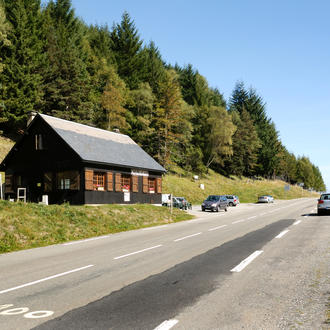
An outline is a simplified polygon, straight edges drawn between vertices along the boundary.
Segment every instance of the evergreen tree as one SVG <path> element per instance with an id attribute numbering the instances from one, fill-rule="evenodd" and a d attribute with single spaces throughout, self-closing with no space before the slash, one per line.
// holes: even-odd
<path id="1" fill-rule="evenodd" d="M 10 28 L 9 24 L 6 19 L 5 11 L 3 7 L 1 1 L 0 3 L 0 47 L 5 46 L 9 46 L 10 44 L 7 35 Z M 3 68 L 2 59 L 0 56 L 0 74 L 3 70 Z"/>
<path id="2" fill-rule="evenodd" d="M 90 100 L 90 94 L 91 90 L 89 74 L 87 70 L 87 65 L 88 53 L 84 41 L 84 26 L 75 16 L 74 10 L 72 9 L 70 0 L 59 0 L 49 2 L 44 12 L 45 20 L 44 28 L 46 32 L 47 50 L 47 55 L 48 65 L 44 72 L 45 80 L 45 103 L 44 112 L 66 119 L 84 123 L 90 123 L 93 115 L 93 109 Z"/>
<path id="3" fill-rule="evenodd" d="M 158 48 L 155 45 L 153 41 L 151 41 L 148 46 L 144 48 L 141 55 L 143 59 L 144 65 L 144 76 L 143 80 L 149 84 L 155 94 L 157 90 L 160 82 L 165 79 L 165 67 Z"/>
<path id="4" fill-rule="evenodd" d="M 6 38 L 11 42 L 2 42 L 0 46 L 0 52 L 3 59 L 4 68 L 0 78 L 0 99 L 2 100 L 1 113 L 1 117 L 6 119 L 6 129 L 13 132 L 17 132 L 26 126 L 27 114 L 32 111 L 41 109 L 43 93 L 42 84 L 42 77 L 40 71 L 40 67 L 44 61 L 43 48 L 43 38 L 40 27 L 41 25 L 40 0 L 19 0 L 15 1 L 7 0 L 4 2 L 6 14 L 10 27 Z"/>
<path id="5" fill-rule="evenodd" d="M 234 124 L 237 128 L 233 136 L 233 154 L 226 163 L 225 167 L 228 172 L 229 169 L 229 174 L 234 174 L 240 176 L 250 176 L 254 174 L 254 170 L 257 164 L 258 150 L 261 145 L 258 136 L 257 132 L 253 124 L 253 122 L 248 112 L 243 108 L 241 114 L 236 111 L 232 112 L 232 118 Z"/>
<path id="6" fill-rule="evenodd" d="M 139 88 L 131 91 L 129 91 L 127 101 L 127 109 L 129 110 L 127 118 L 130 126 L 129 134 L 133 139 L 136 142 L 146 151 L 150 154 L 153 155 L 157 154 L 156 146 L 154 145 L 155 139 L 155 131 L 152 125 L 152 121 L 155 115 L 155 97 L 153 93 L 151 88 L 148 83 L 140 83 Z"/>
<path id="7" fill-rule="evenodd" d="M 142 82 L 145 72 L 142 53 L 142 44 L 133 20 L 132 20 L 127 12 L 124 12 L 121 23 L 114 26 L 111 34 L 112 42 L 112 50 L 113 50 L 117 66 L 117 71 L 119 75 L 130 89 L 137 89 L 139 82 Z"/>

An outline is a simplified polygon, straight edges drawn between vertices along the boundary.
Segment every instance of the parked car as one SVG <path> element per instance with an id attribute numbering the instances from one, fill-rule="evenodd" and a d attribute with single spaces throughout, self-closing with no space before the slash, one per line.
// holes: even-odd
<path id="1" fill-rule="evenodd" d="M 264 196 L 259 196 L 258 199 L 258 203 L 272 203 L 274 202 L 274 198 L 272 196 L 268 195 L 262 195 Z"/>
<path id="2" fill-rule="evenodd" d="M 323 193 L 325 194 L 321 194 L 320 198 L 318 199 L 317 210 L 318 215 L 322 215 L 328 213 L 330 213 L 330 193 Z"/>
<path id="3" fill-rule="evenodd" d="M 238 196 L 234 195 L 226 195 L 226 197 L 228 201 L 228 205 L 231 206 L 236 206 L 240 203 L 239 200 Z"/>
<path id="4" fill-rule="evenodd" d="M 190 209 L 192 208 L 191 203 L 190 203 L 183 197 L 172 197 L 173 204 L 173 208 L 174 207 L 184 210 Z M 163 200 L 162 206 L 170 206 L 171 204 L 171 200 L 169 199 L 164 201 Z"/>
<path id="5" fill-rule="evenodd" d="M 181 201 L 182 207 L 180 208 L 185 210 L 189 209 L 193 209 L 192 208 L 191 202 L 190 204 L 184 197 L 175 197 L 180 203 Z"/>
<path id="6" fill-rule="evenodd" d="M 211 210 L 209 211 L 214 211 L 218 212 L 220 209 L 224 209 L 227 213 L 228 203 L 228 201 L 225 195 L 209 195 L 206 199 L 202 204 L 201 207 L 202 211 Z"/>

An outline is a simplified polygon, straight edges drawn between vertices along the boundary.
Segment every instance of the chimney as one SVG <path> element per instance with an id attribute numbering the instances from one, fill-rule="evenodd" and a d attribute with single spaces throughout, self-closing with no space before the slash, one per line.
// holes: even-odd
<path id="1" fill-rule="evenodd" d="M 28 127 L 33 120 L 37 114 L 37 112 L 32 111 L 28 114 L 27 125 Z"/>

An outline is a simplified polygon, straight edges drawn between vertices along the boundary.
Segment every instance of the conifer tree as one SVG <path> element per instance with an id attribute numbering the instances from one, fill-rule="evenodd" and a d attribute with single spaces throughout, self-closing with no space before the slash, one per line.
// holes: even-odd
<path id="1" fill-rule="evenodd" d="M 16 0 L 18 1 L 5 0 L 4 2 L 7 20 L 11 26 L 6 37 L 10 42 L 0 44 L 0 52 L 3 59 L 4 68 L 0 78 L 0 98 L 2 101 L 1 112 L 1 116 L 7 120 L 6 129 L 12 131 L 12 133 L 17 132 L 26 126 L 27 114 L 32 111 L 39 111 L 42 106 L 43 89 L 42 88 L 42 78 L 40 68 L 44 61 L 43 48 L 43 39 L 40 28 L 41 24 L 40 4 L 40 0 Z"/>
<path id="2" fill-rule="evenodd" d="M 145 75 L 143 61 L 143 57 L 141 53 L 142 49 L 142 41 L 141 41 L 134 23 L 127 12 L 124 12 L 121 23 L 114 26 L 111 34 L 112 42 L 112 48 L 116 61 L 118 74 L 125 82 L 130 89 L 136 89 L 140 81 L 141 83 L 144 75 Z"/>
<path id="3" fill-rule="evenodd" d="M 233 136 L 233 154 L 226 163 L 225 168 L 229 170 L 229 173 L 234 174 L 240 176 L 250 176 L 254 174 L 254 170 L 257 164 L 258 150 L 261 145 L 258 136 L 257 132 L 253 124 L 253 122 L 248 112 L 243 108 L 240 115 L 237 111 L 232 112 L 233 122 L 237 128 Z"/>
<path id="4" fill-rule="evenodd" d="M 58 0 L 54 1 L 50 1 L 44 11 L 45 22 L 44 27 L 46 34 L 46 44 L 48 65 L 44 72 L 45 80 L 45 103 L 44 112 L 66 119 L 84 123 L 90 123 L 93 115 L 93 109 L 90 100 L 90 77 L 87 68 L 87 50 L 84 44 L 84 30 L 83 25 L 75 16 L 74 10 L 72 9 L 70 0 Z"/>
<path id="5" fill-rule="evenodd" d="M 10 44 L 7 35 L 10 28 L 8 21 L 6 19 L 5 11 L 3 7 L 1 1 L 0 3 L 0 47 L 5 46 L 9 46 Z M 0 73 L 3 71 L 3 67 L 1 55 L 0 57 Z"/>
<path id="6" fill-rule="evenodd" d="M 155 94 L 157 90 L 160 82 L 165 79 L 165 67 L 158 48 L 156 47 L 154 42 L 152 40 L 148 46 L 144 48 L 141 55 L 143 59 L 144 65 L 144 76 L 143 80 L 149 84 Z"/>

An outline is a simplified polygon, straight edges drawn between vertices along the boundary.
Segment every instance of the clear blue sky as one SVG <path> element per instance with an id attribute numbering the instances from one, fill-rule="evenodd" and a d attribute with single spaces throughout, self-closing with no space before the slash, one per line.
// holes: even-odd
<path id="1" fill-rule="evenodd" d="M 255 88 L 267 104 L 267 114 L 273 119 L 280 134 L 280 138 L 289 151 L 295 154 L 308 156 L 314 164 L 319 167 L 328 189 L 330 188 L 330 1 L 326 0 L 171 0 L 165 1 L 149 0 L 72 0 L 77 15 L 87 23 L 111 26 L 121 21 L 122 14 L 126 10 L 133 19 L 141 37 L 146 43 L 153 40 L 167 63 L 183 65 L 191 63 L 208 81 L 211 87 L 217 87 L 228 100 L 237 80 L 241 80 L 249 87 Z"/>

